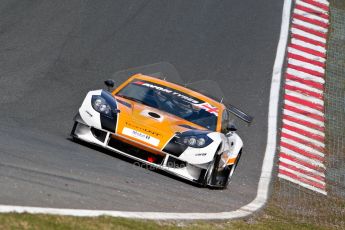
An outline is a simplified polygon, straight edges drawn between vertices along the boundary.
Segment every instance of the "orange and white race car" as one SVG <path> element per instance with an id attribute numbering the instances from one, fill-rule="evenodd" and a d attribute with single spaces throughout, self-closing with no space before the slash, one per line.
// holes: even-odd
<path id="1" fill-rule="evenodd" d="M 252 118 L 234 107 L 225 105 L 213 99 L 183 86 L 153 77 L 140 74 L 135 74 L 114 90 L 100 90 L 90 91 L 86 96 L 74 120 L 75 122 L 71 134 L 73 138 L 97 145 L 133 159 L 138 162 L 150 165 L 188 180 L 207 186 L 217 188 L 226 188 L 240 159 L 243 143 L 241 139 L 236 133 L 236 128 L 230 120 L 230 113 L 234 114 L 247 122 L 251 122 Z M 104 82 L 110 88 L 114 88 L 114 81 L 108 80 Z"/>

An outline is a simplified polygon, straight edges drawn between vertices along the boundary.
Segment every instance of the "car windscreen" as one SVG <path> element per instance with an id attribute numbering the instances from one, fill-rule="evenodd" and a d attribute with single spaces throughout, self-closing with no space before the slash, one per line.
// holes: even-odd
<path id="1" fill-rule="evenodd" d="M 134 80 L 118 92 L 116 95 L 160 110 L 169 113 L 213 131 L 216 131 L 218 112 L 219 114 L 218 108 L 213 106 L 206 102 L 192 96 L 171 88 L 147 81 L 138 80 Z"/>

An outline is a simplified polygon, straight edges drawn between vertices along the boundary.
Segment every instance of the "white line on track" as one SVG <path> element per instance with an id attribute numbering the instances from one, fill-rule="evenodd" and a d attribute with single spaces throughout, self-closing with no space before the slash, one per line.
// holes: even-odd
<path id="1" fill-rule="evenodd" d="M 328 12 L 325 10 L 310 4 L 304 2 L 300 0 L 296 0 L 296 5 L 299 5 L 310 9 L 316 12 L 328 15 Z"/>
<path id="2" fill-rule="evenodd" d="M 316 2 L 323 4 L 327 6 L 329 6 L 329 1 L 327 0 L 313 0 Z"/>
<path id="3" fill-rule="evenodd" d="M 299 124 L 295 122 L 285 119 L 283 119 L 283 123 L 290 126 L 295 127 L 308 132 L 318 135 L 322 137 L 326 136 L 325 135 L 324 132 L 322 132 L 318 130 L 308 127 L 304 125 Z M 324 156 L 324 154 L 321 155 Z"/>
<path id="4" fill-rule="evenodd" d="M 290 47 L 288 48 L 288 52 L 294 54 L 299 55 L 303 57 L 307 58 L 311 60 L 317 61 L 323 63 L 325 63 L 326 59 L 318 56 L 307 53 Z"/>
<path id="5" fill-rule="evenodd" d="M 283 153 L 296 158 L 301 160 L 302 161 L 313 165 L 321 168 L 325 168 L 324 164 L 321 162 L 317 160 L 306 157 L 289 149 L 284 147 L 280 147 L 282 153 Z"/>
<path id="6" fill-rule="evenodd" d="M 292 136 L 294 136 L 305 141 L 307 141 L 323 148 L 325 147 L 325 144 L 324 143 L 309 137 L 303 135 L 293 131 L 289 130 L 285 128 L 282 128 L 282 132 L 283 132 Z"/>
<path id="7" fill-rule="evenodd" d="M 315 71 L 319 72 L 323 74 L 325 73 L 325 69 L 322 67 L 311 64 L 303 61 L 297 60 L 293 58 L 289 58 L 288 61 L 291 64 L 305 68 Z"/>
<path id="8" fill-rule="evenodd" d="M 300 164 L 298 162 L 292 161 L 288 159 L 284 158 L 280 158 L 279 161 L 280 161 L 287 164 L 304 170 L 314 174 L 318 176 L 325 177 L 325 174 L 316 170 L 310 168 Z"/>
<path id="9" fill-rule="evenodd" d="M 298 97 L 296 98 L 302 99 L 309 102 L 323 106 L 324 105 L 324 101 L 317 98 L 311 96 L 307 96 L 303 94 L 296 91 L 286 90 L 285 89 L 285 94 L 291 96 Z"/>
<path id="10" fill-rule="evenodd" d="M 291 111 L 287 109 L 284 109 L 284 115 L 286 115 L 302 120 L 312 123 L 321 127 L 324 127 L 324 122 L 317 120 L 303 114 L 298 113 Z M 288 101 L 285 101 L 286 105 L 287 104 L 286 102 Z"/>
<path id="11" fill-rule="evenodd" d="M 297 142 L 293 140 L 288 138 L 282 137 L 281 140 L 282 141 L 286 143 L 297 147 L 303 150 L 312 154 L 317 155 L 323 157 L 325 156 L 325 154 L 320 152 L 313 148 L 303 144 Z"/>
<path id="12" fill-rule="evenodd" d="M 328 23 L 330 21 L 327 19 L 323 18 L 311 13 L 309 13 L 299 9 L 294 9 L 294 13 L 298 14 L 299 15 L 303 16 L 307 18 L 317 20 L 324 23 Z"/>
<path id="13" fill-rule="evenodd" d="M 327 195 L 327 192 L 323 190 L 317 188 L 302 182 L 298 180 L 292 178 L 288 176 L 282 174 L 278 174 L 278 178 L 279 177 L 283 179 L 287 180 L 291 182 L 299 185 L 308 189 L 318 192 L 322 194 Z"/>
<path id="14" fill-rule="evenodd" d="M 283 119 L 283 124 L 296 128 L 303 130 L 312 134 L 314 134 L 311 137 L 316 135 L 320 137 L 325 137 L 325 133 L 316 129 L 301 124 L 290 120 L 288 119 Z M 305 133 L 304 135 L 306 135 Z M 308 134 L 307 136 L 309 136 Z M 323 153 L 322 155 L 324 155 Z"/>
<path id="15" fill-rule="evenodd" d="M 323 53 L 326 53 L 326 49 L 323 47 L 314 45 L 303 41 L 295 38 L 292 38 L 291 41 L 291 43 L 297 45 L 307 48 Z"/>
<path id="16" fill-rule="evenodd" d="M 313 92 L 320 94 L 323 94 L 323 91 L 321 90 L 310 86 L 296 81 L 287 79 L 285 83 L 285 85 L 287 85 L 297 87 Z"/>
<path id="17" fill-rule="evenodd" d="M 325 182 L 321 180 L 317 179 L 306 174 L 302 173 L 299 172 L 288 168 L 281 165 L 279 165 L 279 169 L 281 169 L 288 172 L 296 175 L 301 178 L 304 178 L 308 180 L 313 181 L 320 184 L 325 185 Z"/>
<path id="18" fill-rule="evenodd" d="M 329 6 L 329 1 L 327 0 L 313 0 L 316 2 L 323 4 L 327 6 Z"/>
<path id="19" fill-rule="evenodd" d="M 324 115 L 325 114 L 321 111 L 311 108 L 307 106 L 302 105 L 291 101 L 289 100 L 284 100 L 285 104 L 289 105 L 304 111 L 307 113 L 315 114 L 323 117 Z M 324 126 L 324 122 L 319 121 L 319 124 L 317 121 L 319 120 L 314 119 L 310 117 L 306 117 L 311 119 L 313 120 L 306 119 L 303 117 L 299 117 L 295 115 L 298 114 L 300 113 L 296 113 L 296 114 L 294 114 L 294 117 L 304 120 L 309 122 L 314 123 L 320 126 Z"/>
<path id="20" fill-rule="evenodd" d="M 171 219 L 176 220 L 181 219 L 188 220 L 205 219 L 203 220 L 216 219 L 231 219 L 245 217 L 262 208 L 266 203 L 268 198 L 270 185 L 276 150 L 277 125 L 278 117 L 279 99 L 280 85 L 287 42 L 289 29 L 290 15 L 292 0 L 285 0 L 283 9 L 281 31 L 274 65 L 272 75 L 268 113 L 268 128 L 266 148 L 262 166 L 261 173 L 258 185 L 257 194 L 253 201 L 237 210 L 228 212 L 212 213 L 174 213 L 152 212 L 133 212 L 119 211 L 97 210 L 67 209 L 52 208 L 32 207 L 18 206 L 0 205 L 0 213 L 15 212 L 21 213 L 25 212 L 30 213 L 37 213 L 61 215 L 82 216 L 96 216 L 105 215 L 117 217 L 135 218 L 142 219 Z"/>
<path id="21" fill-rule="evenodd" d="M 328 29 L 311 23 L 307 22 L 294 18 L 293 21 L 292 19 L 293 24 L 299 25 L 304 27 L 312 29 L 316 31 L 318 31 L 324 33 L 324 34 L 328 32 Z"/>
<path id="22" fill-rule="evenodd" d="M 316 41 L 321 42 L 325 44 L 326 43 L 326 39 L 322 37 L 320 37 L 316 35 L 306 32 L 297 28 L 291 28 L 292 35 L 293 34 L 295 34 L 303 36 Z"/>
<path id="23" fill-rule="evenodd" d="M 324 84 L 325 82 L 325 80 L 323 78 L 310 74 L 297 70 L 291 68 L 287 68 L 287 73 L 297 77 L 305 80 L 309 80 L 319 83 Z"/>

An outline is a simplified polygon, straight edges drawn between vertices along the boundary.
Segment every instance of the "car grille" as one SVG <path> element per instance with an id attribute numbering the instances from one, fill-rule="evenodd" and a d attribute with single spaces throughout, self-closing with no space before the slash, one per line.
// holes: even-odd
<path id="1" fill-rule="evenodd" d="M 113 138 L 110 138 L 108 145 L 109 146 L 116 149 L 126 153 L 133 156 L 149 162 L 157 164 L 162 165 L 164 160 L 164 156 L 162 156 L 155 154 L 152 153 L 136 147 L 121 141 Z"/>
<path id="2" fill-rule="evenodd" d="M 182 168 L 186 167 L 187 163 L 184 161 L 182 161 L 174 157 L 170 156 L 169 157 L 167 161 L 166 166 L 172 168 Z"/>

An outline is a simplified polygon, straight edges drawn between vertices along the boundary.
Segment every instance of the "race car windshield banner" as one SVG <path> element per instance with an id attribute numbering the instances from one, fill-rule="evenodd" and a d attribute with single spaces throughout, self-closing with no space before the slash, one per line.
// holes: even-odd
<path id="1" fill-rule="evenodd" d="M 194 106 L 204 110 L 209 113 L 214 114 L 212 115 L 218 116 L 219 109 L 218 108 L 213 106 L 208 103 L 196 98 L 189 95 L 183 93 L 177 90 L 164 86 L 155 83 L 139 80 L 134 80 L 131 84 L 139 85 L 144 87 L 151 88 L 151 89 L 159 91 L 165 94 L 171 95 L 180 99 L 181 99 L 186 102 L 190 103 Z"/>

